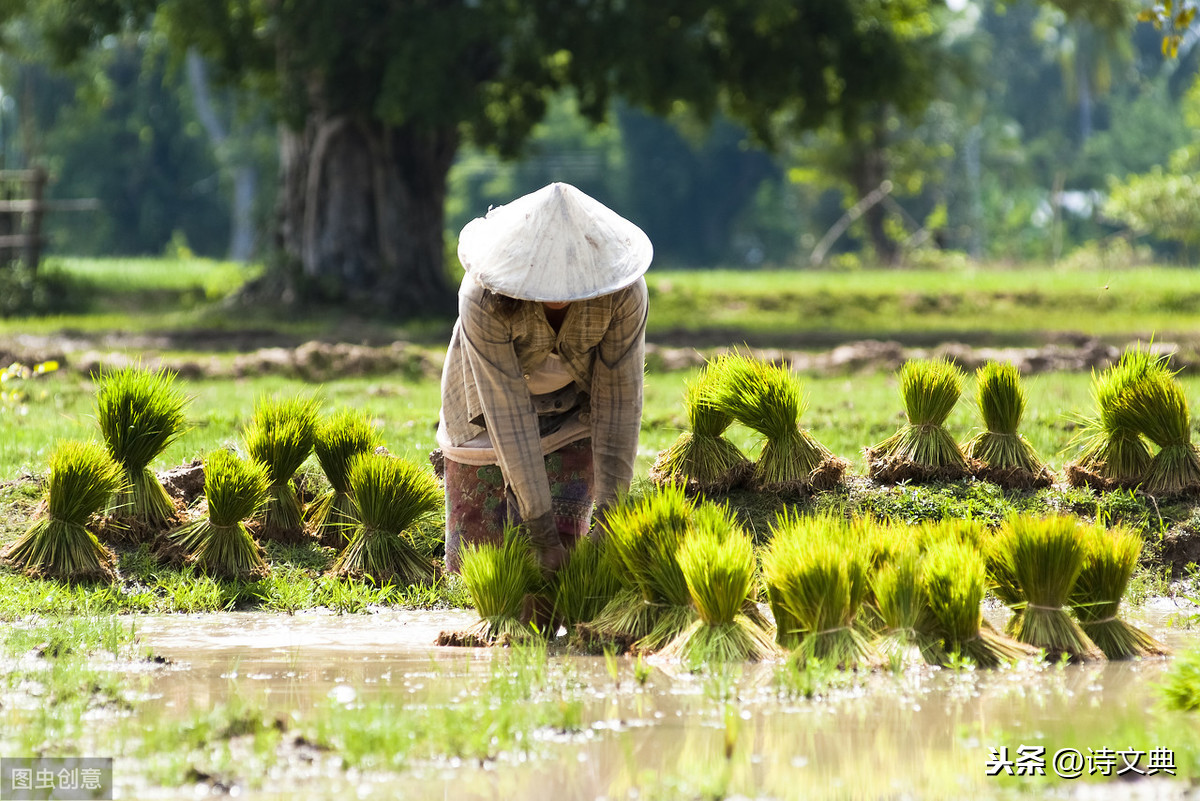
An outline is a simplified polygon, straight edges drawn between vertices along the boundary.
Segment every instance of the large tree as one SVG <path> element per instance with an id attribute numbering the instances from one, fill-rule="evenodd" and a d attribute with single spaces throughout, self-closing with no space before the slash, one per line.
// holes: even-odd
<path id="1" fill-rule="evenodd" d="M 52 0 L 64 10 L 54 35 L 57 46 L 67 54 L 122 26 L 153 16 L 180 51 L 193 46 L 210 60 L 219 76 L 260 91 L 280 119 L 281 185 L 276 231 L 278 272 L 292 293 L 324 300 L 367 302 L 405 316 L 447 307 L 451 294 L 444 269 L 443 212 L 447 172 L 464 140 L 514 155 L 544 112 L 549 93 L 572 87 L 588 117 L 601 119 L 615 96 L 659 114 L 685 106 L 704 116 L 721 108 L 765 141 L 782 118 L 791 129 L 809 129 L 831 122 L 856 125 L 859 112 L 884 101 L 900 107 L 923 103 L 932 84 L 923 64 L 904 43 L 904 32 L 938 2 L 910 0 L 469 0 Z"/>

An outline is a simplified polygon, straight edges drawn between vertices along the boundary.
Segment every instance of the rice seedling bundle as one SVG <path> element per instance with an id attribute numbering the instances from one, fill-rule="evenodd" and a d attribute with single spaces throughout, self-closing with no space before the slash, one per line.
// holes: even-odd
<path id="1" fill-rule="evenodd" d="M 783 518 L 763 559 L 763 573 L 772 607 L 782 609 L 783 615 L 777 615 L 777 626 L 788 626 L 791 630 L 783 634 L 781 645 L 791 642 L 794 635 L 800 635 L 795 654 L 801 664 L 811 659 L 849 667 L 869 657 L 871 653 L 868 643 L 859 629 L 856 619 L 869 590 L 867 557 L 864 549 L 849 543 L 836 541 L 837 529 L 825 530 L 825 535 L 803 536 L 803 527 L 791 528 Z"/>
<path id="2" fill-rule="evenodd" d="M 1032 655 L 1032 650 L 983 624 L 980 607 L 986 591 L 986 568 L 982 556 L 972 547 L 960 541 L 947 538 L 930 545 L 924 557 L 922 576 L 925 596 L 936 624 L 933 631 L 941 639 L 944 653 L 968 657 L 981 667 L 991 667 Z M 925 651 L 926 658 L 937 658 L 936 651 Z"/>
<path id="3" fill-rule="evenodd" d="M 964 375 L 961 369 L 947 359 L 909 360 L 899 370 L 899 387 L 908 420 L 893 436 L 866 450 L 870 477 L 883 483 L 894 483 L 905 480 L 956 479 L 964 477 L 969 469 L 966 459 L 958 444 L 943 426 L 961 394 Z"/>
<path id="4" fill-rule="evenodd" d="M 233 578 L 258 578 L 269 572 L 262 550 L 245 527 L 244 521 L 254 516 L 267 501 L 270 483 L 266 467 L 258 462 L 241 460 L 235 453 L 222 449 L 211 452 L 205 460 L 205 478 L 204 491 L 207 507 L 207 516 L 182 527 L 171 534 L 171 540 L 188 553 L 190 559 L 204 571 L 214 575 Z"/>
<path id="5" fill-rule="evenodd" d="M 112 508 L 115 516 L 140 523 L 142 528 L 160 528 L 176 515 L 174 503 L 149 467 L 150 463 L 184 432 L 187 399 L 175 384 L 175 373 L 168 371 L 153 372 L 136 366 L 98 373 L 96 402 L 97 418 L 104 441 L 111 456 L 123 469 L 127 478 L 123 490 L 114 497 Z"/>
<path id="6" fill-rule="evenodd" d="M 1024 599 L 1024 605 L 1013 633 L 1017 640 L 1043 650 L 1053 659 L 1065 654 L 1073 660 L 1099 659 L 1100 653 L 1065 608 L 1069 602 L 1077 579 L 1084 566 L 1086 547 L 1077 519 L 1067 516 L 1038 518 L 1011 516 L 1002 527 L 996 543 L 996 557 L 1011 576 Z"/>
<path id="7" fill-rule="evenodd" d="M 1006 625 L 1006 631 L 1013 635 L 1019 627 L 1022 614 L 1026 604 L 1026 600 L 1010 561 L 1006 555 L 1007 547 L 1004 534 L 998 530 L 985 535 L 980 549 L 985 561 L 989 588 L 1011 611 L 1011 615 Z"/>
<path id="8" fill-rule="evenodd" d="M 1163 644 L 1118 616 L 1120 604 L 1137 563 L 1142 547 L 1142 539 L 1136 532 L 1122 529 L 1108 531 L 1097 527 L 1091 529 L 1086 538 L 1086 559 L 1071 596 L 1070 602 L 1083 631 L 1111 661 L 1139 656 L 1168 654 Z"/>
<path id="9" fill-rule="evenodd" d="M 771 637 L 759 624 L 743 612 L 751 604 L 756 566 L 753 545 L 746 533 L 721 514 L 705 514 L 698 509 L 696 524 L 679 549 L 678 561 L 699 619 L 667 645 L 663 652 L 666 656 L 677 657 L 694 666 L 710 662 L 758 661 L 778 653 Z"/>
<path id="10" fill-rule="evenodd" d="M 1073 440 L 1080 447 L 1076 461 L 1066 468 L 1068 482 L 1075 486 L 1093 486 L 1098 489 L 1131 488 L 1141 483 L 1150 465 L 1151 457 L 1148 448 L 1139 431 L 1137 419 L 1131 415 L 1133 408 L 1123 400 L 1127 392 L 1151 376 L 1167 374 L 1165 359 L 1139 346 L 1126 350 L 1116 364 L 1098 374 L 1093 373 L 1092 390 L 1097 410 L 1095 417 L 1084 418 L 1079 432 Z"/>
<path id="11" fill-rule="evenodd" d="M 706 368 L 695 381 L 687 384 L 685 395 L 685 404 L 690 430 L 682 433 L 670 447 L 660 453 L 649 474 L 654 483 L 680 483 L 694 491 L 725 490 L 742 482 L 752 472 L 750 463 L 737 447 L 723 435 L 732 421 L 731 415 L 712 404 L 714 372 Z"/>
<path id="12" fill-rule="evenodd" d="M 781 513 L 772 527 L 772 536 L 762 557 L 762 566 L 765 590 L 775 625 L 776 642 L 782 647 L 789 650 L 793 649 L 799 644 L 803 631 L 799 621 L 792 616 L 782 601 L 781 588 L 796 582 L 795 569 L 803 561 L 799 551 L 804 543 L 813 538 L 834 539 L 840 542 L 846 541 L 846 522 L 843 518 L 827 515 L 804 516 L 791 513 Z"/>
<path id="13" fill-rule="evenodd" d="M 1014 365 L 989 362 L 977 371 L 977 404 L 986 429 L 966 444 L 964 450 L 967 457 L 982 463 L 976 476 L 1007 487 L 1026 488 L 1051 486 L 1052 475 L 1027 440 L 1017 432 L 1028 400 L 1018 370 Z"/>
<path id="14" fill-rule="evenodd" d="M 1148 494 L 1169 496 L 1200 491 L 1200 454 L 1191 440 L 1190 412 L 1182 385 L 1171 374 L 1164 371 L 1153 371 L 1126 389 L 1117 402 L 1121 414 L 1129 419 L 1136 430 L 1161 448 L 1150 461 L 1140 488 Z"/>
<path id="15" fill-rule="evenodd" d="M 929 603 L 923 578 L 922 556 L 914 545 L 893 554 L 886 564 L 871 573 L 870 583 L 876 612 L 880 622 L 881 634 L 878 649 L 886 655 L 902 655 L 915 648 L 930 664 L 943 664 L 945 657 L 937 633 L 937 624 Z"/>
<path id="16" fill-rule="evenodd" d="M 583 537 L 570 552 L 567 562 L 553 574 L 553 617 L 561 621 L 569 631 L 578 624 L 591 622 L 622 588 L 622 581 L 616 561 L 610 552 L 607 538 Z"/>
<path id="17" fill-rule="evenodd" d="M 618 593 L 593 621 L 593 627 L 600 636 L 623 641 L 635 641 L 638 648 L 656 651 L 693 622 L 695 614 L 691 607 L 686 581 L 675 556 L 690 527 L 694 506 L 679 486 L 665 485 L 637 499 L 622 501 L 612 508 L 606 518 L 608 544 L 634 585 L 631 589 Z"/>
<path id="18" fill-rule="evenodd" d="M 464 545 L 461 557 L 460 576 L 480 617 L 479 621 L 463 633 L 461 640 L 466 643 L 503 644 L 525 641 L 538 635 L 537 629 L 522 618 L 526 597 L 540 588 L 543 577 L 535 555 L 526 537 L 514 527 L 507 530 L 502 544 L 481 543 Z"/>
<path id="19" fill-rule="evenodd" d="M 319 400 L 309 397 L 298 396 L 290 399 L 264 398 L 256 404 L 251 422 L 243 434 L 249 455 L 266 466 L 270 480 L 270 496 L 262 511 L 261 536 L 288 541 L 302 539 L 302 505 L 292 481 L 293 476 L 312 451 L 319 412 Z"/>
<path id="20" fill-rule="evenodd" d="M 6 550 L 3 558 L 14 567 L 33 575 L 72 580 L 115 581 L 115 558 L 87 527 L 89 519 L 103 509 L 113 495 L 123 489 L 126 480 L 121 466 L 113 460 L 103 446 L 94 442 L 65 441 L 58 444 L 50 459 L 45 515 L 36 519 L 23 535 Z"/>
<path id="21" fill-rule="evenodd" d="M 432 580 L 436 574 L 433 563 L 418 551 L 411 538 L 411 527 L 439 510 L 442 498 L 441 490 L 434 475 L 405 460 L 382 454 L 369 453 L 352 457 L 347 475 L 355 509 L 356 525 L 346 546 L 331 568 L 336 575 L 351 576 L 369 575 L 378 583 L 419 584 Z"/>
<path id="22" fill-rule="evenodd" d="M 753 469 L 753 480 L 760 488 L 776 490 L 829 489 L 840 484 L 849 463 L 836 457 L 806 430 L 800 427 L 800 418 L 807 405 L 801 384 L 795 374 L 787 367 L 773 365 L 756 359 L 735 354 L 723 357 L 709 365 L 714 375 L 711 387 L 711 405 L 762 435 L 763 443 Z"/>
<path id="23" fill-rule="evenodd" d="M 358 411 L 346 408 L 341 410 L 319 423 L 314 433 L 314 450 L 331 488 L 315 500 L 310 511 L 310 518 L 318 538 L 323 544 L 340 547 L 345 544 L 356 521 L 349 481 L 349 465 L 352 458 L 360 454 L 373 453 L 381 443 L 381 437 L 367 416 Z"/>

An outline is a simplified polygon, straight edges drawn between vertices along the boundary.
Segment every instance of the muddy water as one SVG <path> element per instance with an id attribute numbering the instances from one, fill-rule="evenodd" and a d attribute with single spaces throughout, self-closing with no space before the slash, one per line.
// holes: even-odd
<path id="1" fill-rule="evenodd" d="M 583 731 L 567 735 L 534 731 L 532 749 L 481 764 L 444 760 L 411 763 L 400 777 L 341 770 L 333 760 L 296 761 L 263 781 L 260 789 L 236 785 L 230 792 L 244 798 L 581 799 L 695 798 L 719 788 L 740 797 L 794 799 L 1042 797 L 1051 786 L 1037 777 L 1022 784 L 985 775 L 992 748 L 1038 745 L 1051 757 L 1059 748 L 1170 748 L 1178 744 L 1110 742 L 1113 721 L 1140 718 L 1153 703 L 1153 685 L 1169 665 L 1169 660 L 963 672 L 923 668 L 878 672 L 851 686 L 834 686 L 815 699 L 781 697 L 774 684 L 776 666 L 748 666 L 723 677 L 693 677 L 670 665 L 656 665 L 643 685 L 635 679 L 632 660 L 622 659 L 615 680 L 602 658 L 551 657 L 549 673 L 576 687 L 583 704 Z M 505 651 L 437 648 L 433 643 L 439 630 L 463 628 L 474 620 L 471 612 L 386 612 L 366 616 L 243 614 L 139 618 L 141 642 L 175 662 L 151 687 L 154 705 L 171 713 L 210 707 L 238 695 L 299 718 L 338 703 L 355 704 L 396 697 L 418 705 L 446 695 L 449 687 L 479 687 Z M 1184 783 L 1157 780 L 1111 784 L 1058 783 L 1054 792 L 1101 798 L 1188 798 Z M 1140 622 L 1175 648 L 1197 642 L 1197 637 L 1164 626 L 1169 606 L 1144 611 Z M 125 788 L 124 797 L 163 796 L 143 787 Z M 197 797 L 190 789 L 168 797 Z"/>

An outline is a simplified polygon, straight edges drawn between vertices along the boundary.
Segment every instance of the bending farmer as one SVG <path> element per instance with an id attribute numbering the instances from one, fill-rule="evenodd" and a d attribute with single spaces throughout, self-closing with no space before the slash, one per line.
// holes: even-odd
<path id="1" fill-rule="evenodd" d="M 490 211 L 463 227 L 457 253 L 466 272 L 459 290 L 459 313 L 444 368 L 438 442 L 445 459 L 447 569 L 458 571 L 463 543 L 502 542 L 505 522 L 523 523 L 544 570 L 557 570 L 572 545 L 589 530 L 593 504 L 601 511 L 630 486 L 641 420 L 647 292 L 643 276 L 652 258 L 652 244 L 638 227 L 571 185 L 556 183 Z"/>

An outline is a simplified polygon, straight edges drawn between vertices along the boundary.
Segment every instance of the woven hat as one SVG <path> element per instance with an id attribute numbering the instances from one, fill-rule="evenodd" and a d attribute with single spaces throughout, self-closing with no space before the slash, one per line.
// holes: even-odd
<path id="1" fill-rule="evenodd" d="M 583 300 L 614 292 L 633 283 L 647 271 L 653 255 L 652 243 L 639 227 L 568 183 L 555 183 L 489 211 L 485 217 L 474 219 L 461 230 L 457 254 L 466 272 L 485 288 L 502 295 L 531 301 L 564 302 Z"/>

